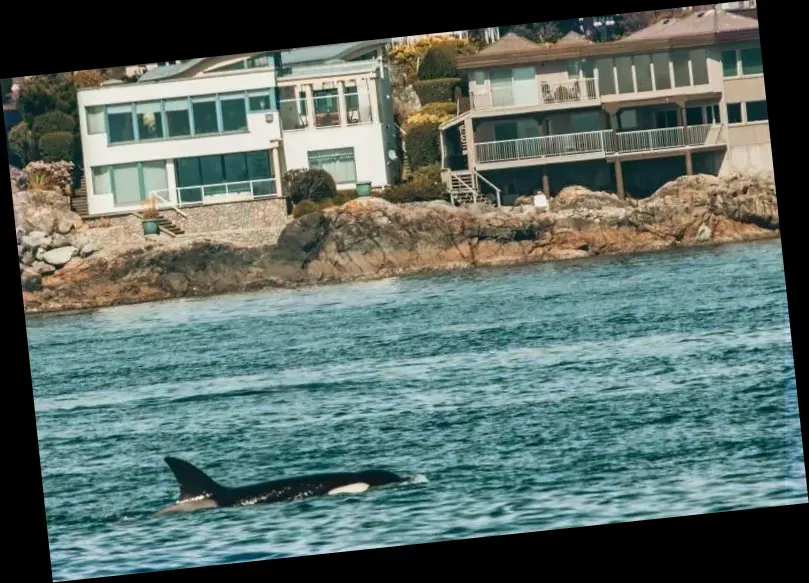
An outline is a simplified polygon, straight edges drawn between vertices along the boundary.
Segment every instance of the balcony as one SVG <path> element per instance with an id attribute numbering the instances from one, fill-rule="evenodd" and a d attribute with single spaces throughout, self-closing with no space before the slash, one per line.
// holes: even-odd
<path id="1" fill-rule="evenodd" d="M 558 158 L 583 155 L 605 155 L 614 152 L 613 130 L 602 130 L 591 132 L 557 135 L 488 142 L 476 144 L 477 163 L 490 163 L 527 160 L 543 158 Z"/>
<path id="2" fill-rule="evenodd" d="M 624 132 L 615 132 L 608 130 L 487 142 L 476 144 L 477 164 L 545 160 L 563 162 L 582 158 L 589 159 L 626 154 L 630 155 L 688 148 L 709 148 L 725 144 L 721 125 L 706 124 L 693 126 Z"/>
<path id="3" fill-rule="evenodd" d="M 484 88 L 477 89 L 469 95 L 472 109 L 478 111 L 505 108 L 524 108 L 554 105 L 597 102 L 599 98 L 595 79 L 575 79 L 553 84 L 542 82 L 534 87 L 516 87 L 512 86 Z"/>

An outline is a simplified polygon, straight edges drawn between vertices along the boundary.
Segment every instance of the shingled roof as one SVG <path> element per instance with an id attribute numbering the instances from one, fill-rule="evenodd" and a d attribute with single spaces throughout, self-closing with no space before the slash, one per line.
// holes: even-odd
<path id="1" fill-rule="evenodd" d="M 478 52 L 477 55 L 486 57 L 509 53 L 518 52 L 535 49 L 541 45 L 518 35 L 512 32 L 508 33 L 497 41 Z"/>
<path id="2" fill-rule="evenodd" d="M 623 38 L 620 42 L 654 39 L 669 39 L 722 32 L 733 32 L 758 28 L 758 20 L 749 17 L 721 10 L 712 9 L 704 11 L 695 12 L 683 18 L 671 18 L 663 20 Z"/>

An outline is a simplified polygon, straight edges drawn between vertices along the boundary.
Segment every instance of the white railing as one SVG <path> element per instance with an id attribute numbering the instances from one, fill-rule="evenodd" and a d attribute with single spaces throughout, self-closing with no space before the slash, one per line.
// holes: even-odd
<path id="1" fill-rule="evenodd" d="M 540 82 L 535 90 L 519 88 L 513 86 L 497 87 L 492 87 L 490 91 L 484 88 L 478 88 L 470 94 L 470 101 L 473 109 L 487 109 L 507 107 L 526 107 L 560 103 L 583 102 L 597 100 L 600 96 L 594 79 L 573 79 L 564 82 L 556 83 Z"/>
<path id="2" fill-rule="evenodd" d="M 477 171 L 473 170 L 474 175 L 477 177 L 478 185 L 481 180 L 491 187 L 495 191 L 496 201 L 497 207 L 501 207 L 501 189 L 496 186 Z"/>
<path id="3" fill-rule="evenodd" d="M 722 143 L 721 125 L 705 124 L 704 125 L 690 126 L 686 129 L 681 127 L 621 132 L 616 134 L 618 152 L 622 153 L 652 151 L 695 146 L 712 145 Z"/>
<path id="4" fill-rule="evenodd" d="M 205 204 L 214 204 L 230 202 L 235 198 L 242 198 L 263 199 L 277 196 L 277 192 L 274 178 L 239 182 L 224 183 L 196 186 L 180 187 L 173 190 L 179 203 L 175 205 L 172 201 L 172 193 L 169 189 L 165 189 L 151 192 L 159 201 L 164 201 L 160 208 Z"/>
<path id="5" fill-rule="evenodd" d="M 557 135 L 488 142 L 476 144 L 476 159 L 480 163 L 496 162 L 536 158 L 571 156 L 598 153 L 609 154 L 614 152 L 613 137 L 612 129 L 589 132 Z"/>

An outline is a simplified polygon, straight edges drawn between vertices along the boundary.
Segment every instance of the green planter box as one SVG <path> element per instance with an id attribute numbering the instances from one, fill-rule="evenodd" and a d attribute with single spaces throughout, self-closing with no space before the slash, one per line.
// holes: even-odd
<path id="1" fill-rule="evenodd" d="M 144 235 L 155 235 L 159 234 L 159 219 L 147 219 L 142 221 Z"/>
<path id="2" fill-rule="evenodd" d="M 360 182 L 362 183 L 357 183 L 356 190 L 359 197 L 365 197 L 370 196 L 371 192 L 371 182 Z"/>

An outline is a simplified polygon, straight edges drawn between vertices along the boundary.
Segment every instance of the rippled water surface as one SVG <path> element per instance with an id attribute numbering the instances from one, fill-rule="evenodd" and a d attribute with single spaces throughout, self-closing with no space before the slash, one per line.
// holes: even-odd
<path id="1" fill-rule="evenodd" d="M 199 565 L 803 502 L 807 495 L 780 244 L 770 242 L 681 252 L 469 272 L 294 291 L 279 291 L 107 309 L 92 314 L 29 320 L 29 338 L 54 578 L 66 579 Z M 380 467 L 424 480 L 367 493 L 240 509 L 227 509 L 152 518 L 151 513 L 176 499 L 176 483 L 162 460 L 166 454 L 186 458 L 228 486 L 301 474 Z"/>

